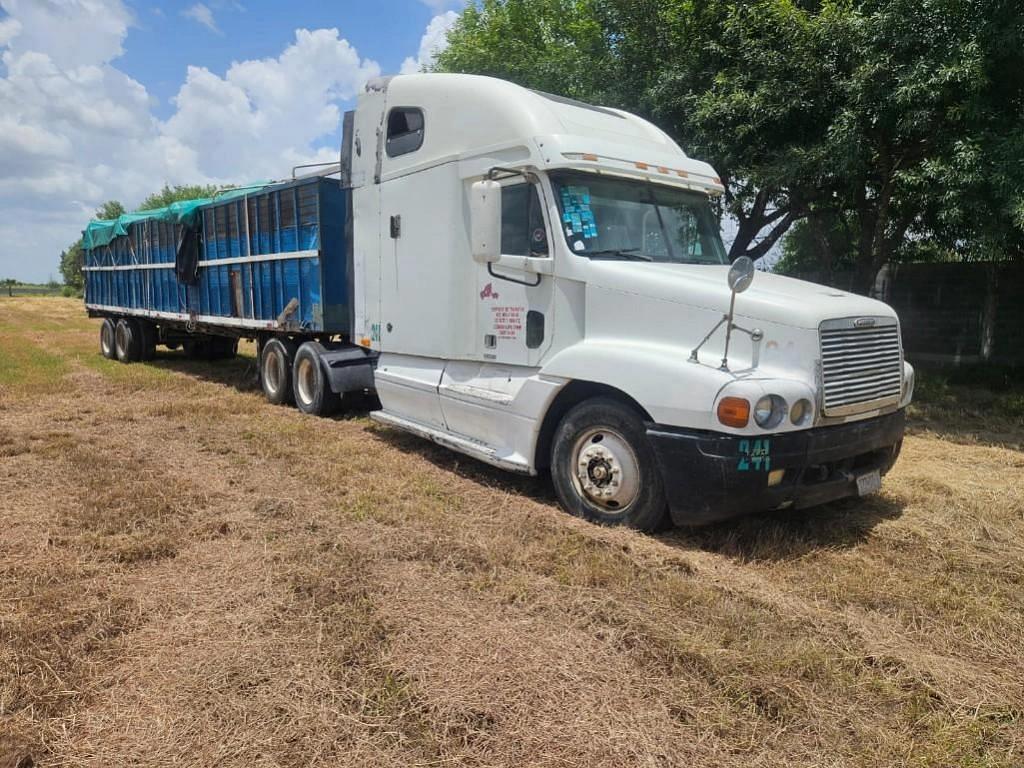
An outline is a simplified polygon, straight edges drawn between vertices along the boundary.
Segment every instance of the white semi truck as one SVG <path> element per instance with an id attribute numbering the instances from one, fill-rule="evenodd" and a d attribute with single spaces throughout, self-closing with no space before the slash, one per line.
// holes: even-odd
<path id="1" fill-rule="evenodd" d="M 104 354 L 137 360 L 157 343 L 214 344 L 214 338 L 251 337 L 260 341 L 260 382 L 271 401 L 293 400 L 307 413 L 324 413 L 348 391 L 371 388 L 382 405 L 370 417 L 509 471 L 531 475 L 549 471 L 564 508 L 589 520 L 653 530 L 667 523 L 700 524 L 754 511 L 805 506 L 875 492 L 899 454 L 915 377 L 903 355 L 898 317 L 886 304 L 819 285 L 754 271 L 748 259 L 729 265 L 709 199 L 724 191 L 712 166 L 687 156 L 671 138 L 649 122 L 623 111 L 583 104 L 482 76 L 422 74 L 372 80 L 346 118 L 339 180 L 320 197 L 318 239 L 303 251 L 275 251 L 276 235 L 261 240 L 260 219 L 284 227 L 287 185 L 206 205 L 198 240 L 202 258 L 184 256 L 188 222 L 179 222 L 173 268 L 183 299 L 179 308 L 86 295 L 90 313 L 104 317 Z M 262 271 L 292 258 L 314 266 L 304 288 L 275 290 Z M 100 245 L 89 278 L 108 280 L 139 265 L 104 261 Z M 221 232 L 215 208 L 239 205 Z M 225 256 L 213 246 L 222 241 L 237 243 Z M 331 228 L 344 234 L 329 249 Z"/>

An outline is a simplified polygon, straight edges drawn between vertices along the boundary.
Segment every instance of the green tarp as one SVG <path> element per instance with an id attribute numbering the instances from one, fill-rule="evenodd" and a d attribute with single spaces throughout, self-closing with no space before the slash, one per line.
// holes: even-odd
<path id="1" fill-rule="evenodd" d="M 181 224 L 189 228 L 195 228 L 198 222 L 198 210 L 203 206 L 213 203 L 223 203 L 261 190 L 269 186 L 265 181 L 257 184 L 226 191 L 213 198 L 201 198 L 173 203 L 167 207 L 123 214 L 116 219 L 91 221 L 83 233 L 83 248 L 91 249 L 108 245 L 117 237 L 127 235 L 129 226 L 134 223 L 150 220 Z"/>

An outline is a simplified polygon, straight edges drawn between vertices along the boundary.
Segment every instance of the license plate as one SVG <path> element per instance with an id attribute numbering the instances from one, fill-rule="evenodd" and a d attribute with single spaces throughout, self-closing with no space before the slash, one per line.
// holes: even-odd
<path id="1" fill-rule="evenodd" d="M 856 477 L 858 495 L 862 497 L 878 492 L 881 488 L 881 480 L 880 471 L 876 470 L 875 471 Z"/>

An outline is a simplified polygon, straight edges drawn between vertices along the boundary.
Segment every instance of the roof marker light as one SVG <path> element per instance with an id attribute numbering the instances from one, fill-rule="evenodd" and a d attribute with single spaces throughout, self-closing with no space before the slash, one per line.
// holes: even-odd
<path id="1" fill-rule="evenodd" d="M 641 162 L 635 162 L 635 165 L 637 169 L 645 171 L 649 169 L 649 165 L 647 163 Z"/>
<path id="2" fill-rule="evenodd" d="M 586 161 L 595 162 L 599 159 L 597 155 L 588 153 L 584 153 L 582 156 L 582 160 Z"/>

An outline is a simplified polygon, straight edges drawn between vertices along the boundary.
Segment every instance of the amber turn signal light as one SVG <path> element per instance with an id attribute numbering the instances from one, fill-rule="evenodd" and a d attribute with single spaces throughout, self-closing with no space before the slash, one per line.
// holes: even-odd
<path id="1" fill-rule="evenodd" d="M 750 404 L 748 400 L 742 398 L 732 397 L 725 397 L 720 402 L 718 406 L 717 413 L 719 421 L 724 425 L 739 428 L 746 427 L 749 422 L 750 414 Z"/>

